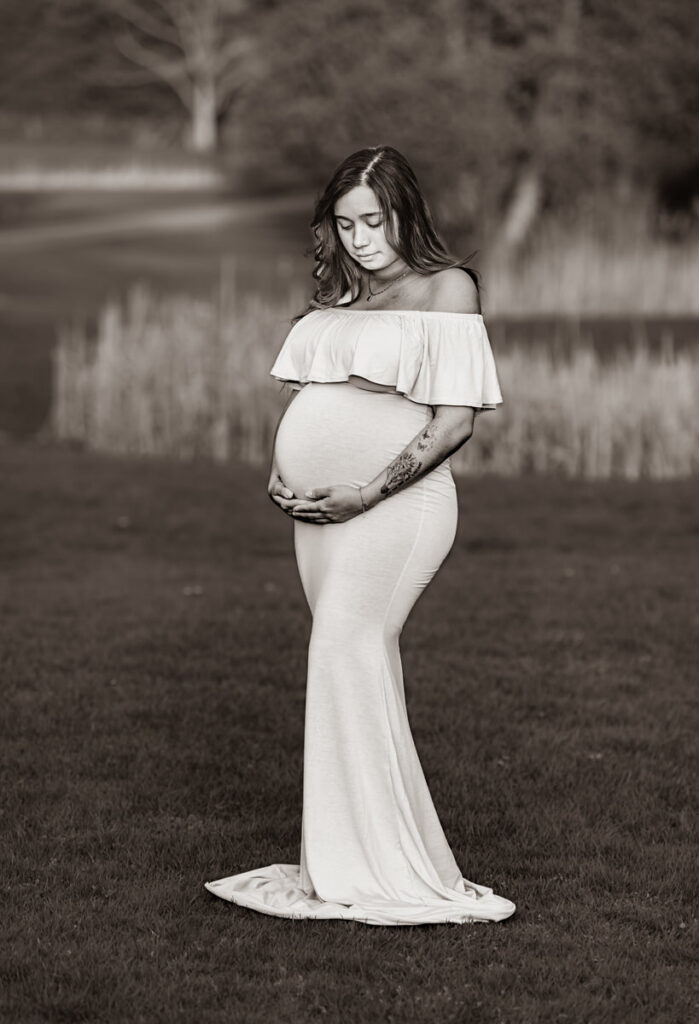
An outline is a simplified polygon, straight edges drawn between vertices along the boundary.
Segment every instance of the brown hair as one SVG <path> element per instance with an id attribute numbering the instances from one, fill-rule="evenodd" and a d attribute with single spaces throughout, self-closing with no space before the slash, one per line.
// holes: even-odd
<path id="1" fill-rule="evenodd" d="M 414 172 L 405 157 L 391 146 L 379 146 L 362 149 L 350 155 L 338 166 L 316 205 L 311 226 L 316 242 L 312 250 L 316 263 L 313 274 L 317 284 L 316 291 L 307 308 L 294 318 L 295 322 L 312 310 L 336 305 L 349 287 L 353 301 L 360 293 L 366 272 L 352 259 L 340 240 L 335 223 L 334 206 L 338 199 L 355 187 L 366 184 L 375 193 L 384 217 L 386 236 L 391 246 L 411 269 L 422 274 L 429 274 L 448 267 L 458 267 L 470 275 L 479 290 L 479 273 L 465 265 L 475 253 L 462 260 L 452 258 L 440 238 Z M 392 210 L 398 215 L 399 236 L 395 237 L 392 220 Z"/>

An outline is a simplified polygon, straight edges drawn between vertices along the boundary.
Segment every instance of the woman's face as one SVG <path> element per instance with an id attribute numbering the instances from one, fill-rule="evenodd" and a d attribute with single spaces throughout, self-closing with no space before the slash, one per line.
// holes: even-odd
<path id="1" fill-rule="evenodd" d="M 403 262 L 400 256 L 391 246 L 386 238 L 384 218 L 376 195 L 369 186 L 361 185 L 353 188 L 336 201 L 334 208 L 335 221 L 338 235 L 345 249 L 358 264 L 368 271 L 382 270 L 397 262 Z M 394 231 L 398 233 L 397 217 L 394 210 L 392 214 Z"/>

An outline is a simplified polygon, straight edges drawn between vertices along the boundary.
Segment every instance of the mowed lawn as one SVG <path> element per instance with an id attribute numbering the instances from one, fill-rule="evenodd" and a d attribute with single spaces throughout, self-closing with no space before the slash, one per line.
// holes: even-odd
<path id="1" fill-rule="evenodd" d="M 412 729 L 438 811 L 464 875 L 516 901 L 517 914 L 504 923 L 383 928 L 348 922 L 301 922 L 264 916 L 220 901 L 202 889 L 204 881 L 276 862 L 299 862 L 305 663 L 310 620 L 293 559 L 292 524 L 266 498 L 266 472 L 245 467 L 130 460 L 26 443 L 0 448 L 3 887 L 2 1020 L 36 1022 L 400 1022 L 690 1022 L 699 1012 L 692 990 L 694 918 L 690 753 L 696 733 L 697 573 L 699 481 L 648 484 L 486 479 L 460 480 L 461 521 L 455 549 L 407 622 L 401 643 Z"/>

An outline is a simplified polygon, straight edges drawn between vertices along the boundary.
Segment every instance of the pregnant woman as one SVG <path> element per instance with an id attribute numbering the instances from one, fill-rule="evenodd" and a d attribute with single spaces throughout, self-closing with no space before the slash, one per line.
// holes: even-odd
<path id="1" fill-rule="evenodd" d="M 301 582 L 313 616 L 306 693 L 302 828 L 299 864 L 275 864 L 207 883 L 213 894 L 263 913 L 292 918 L 339 918 L 380 925 L 501 921 L 515 912 L 514 903 L 463 877 L 439 822 L 412 737 L 407 713 L 398 638 L 409 612 L 453 546 L 457 522 L 457 498 L 448 458 L 471 436 L 475 415 L 502 402 L 492 354 L 480 310 L 476 277 L 448 255 L 437 234 L 414 173 L 403 156 L 390 146 L 357 151 L 341 164 L 317 204 L 314 220 L 317 289 L 308 309 L 296 319 L 270 372 L 295 390 L 276 431 L 269 496 L 294 522 L 295 547 Z"/>

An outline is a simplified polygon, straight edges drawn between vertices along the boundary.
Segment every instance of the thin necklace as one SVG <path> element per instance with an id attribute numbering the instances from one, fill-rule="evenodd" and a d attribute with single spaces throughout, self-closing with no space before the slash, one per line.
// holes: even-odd
<path id="1" fill-rule="evenodd" d="M 375 297 L 381 294 L 404 277 L 410 272 L 410 268 L 407 268 L 406 271 L 391 281 L 383 288 L 375 292 L 371 292 L 370 279 L 367 280 L 367 286 L 368 294 L 366 300 L 368 304 Z"/>

